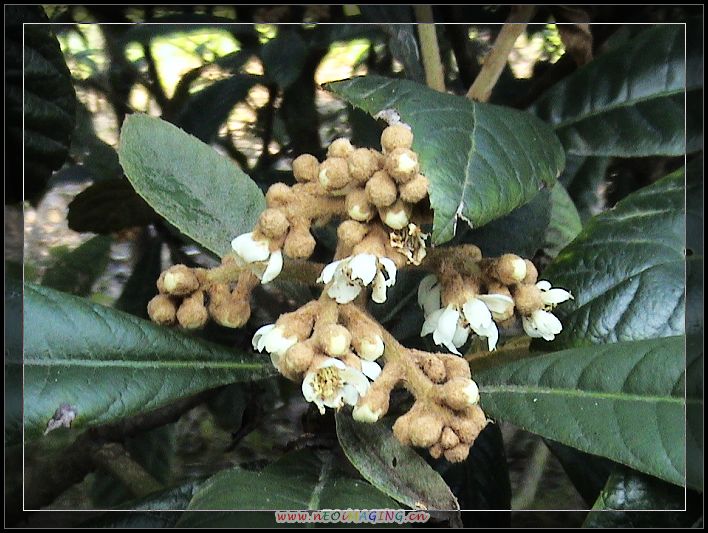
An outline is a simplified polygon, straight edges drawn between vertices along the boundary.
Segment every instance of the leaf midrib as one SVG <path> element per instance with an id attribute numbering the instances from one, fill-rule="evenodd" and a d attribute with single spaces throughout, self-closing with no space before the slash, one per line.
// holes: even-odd
<path id="1" fill-rule="evenodd" d="M 697 399 L 687 399 L 682 397 L 670 396 L 658 396 L 611 392 L 578 390 L 579 389 L 551 388 L 508 385 L 494 385 L 490 386 L 482 385 L 479 392 L 485 394 L 509 392 L 521 395 L 547 395 L 591 399 L 595 399 L 619 401 L 630 401 L 654 403 L 673 403 L 683 405 L 687 403 L 702 403 Z"/>

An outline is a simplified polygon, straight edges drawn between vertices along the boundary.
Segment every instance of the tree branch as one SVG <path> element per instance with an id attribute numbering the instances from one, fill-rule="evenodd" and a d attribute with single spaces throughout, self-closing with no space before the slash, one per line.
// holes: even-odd
<path id="1" fill-rule="evenodd" d="M 418 5 L 414 7 L 416 16 L 418 23 L 417 27 L 421 46 L 421 51 L 424 69 L 426 77 L 426 83 L 431 88 L 443 92 L 445 91 L 445 81 L 443 68 L 441 60 L 435 25 L 431 6 Z"/>
<path id="2" fill-rule="evenodd" d="M 485 59 L 482 69 L 467 93 L 467 98 L 477 101 L 484 102 L 488 101 L 493 89 L 505 67 L 510 53 L 516 40 L 526 28 L 535 11 L 535 5 L 522 5 L 520 6 L 513 6 L 510 14 L 500 32 L 491 50 Z"/>

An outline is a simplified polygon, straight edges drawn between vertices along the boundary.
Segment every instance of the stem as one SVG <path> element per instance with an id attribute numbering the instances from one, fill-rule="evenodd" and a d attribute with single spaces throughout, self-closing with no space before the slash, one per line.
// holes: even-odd
<path id="1" fill-rule="evenodd" d="M 162 485 L 140 465 L 133 460 L 123 446 L 117 443 L 109 443 L 94 451 L 91 457 L 96 466 L 104 470 L 120 481 L 131 493 L 135 497 L 142 497 L 162 489 Z"/>
<path id="2" fill-rule="evenodd" d="M 432 6 L 428 5 L 418 5 L 414 7 L 417 21 L 418 21 L 417 29 L 421 45 L 421 51 L 424 69 L 426 77 L 426 82 L 429 87 L 438 91 L 445 92 L 445 83 L 443 67 L 441 61 L 439 48 L 432 10 Z"/>
<path id="3" fill-rule="evenodd" d="M 477 101 L 484 102 L 488 101 L 493 89 L 505 67 L 510 53 L 517 39 L 525 30 L 535 11 L 535 5 L 522 5 L 520 6 L 513 6 L 510 14 L 500 32 L 491 50 L 485 59 L 482 69 L 467 93 L 467 98 Z"/>

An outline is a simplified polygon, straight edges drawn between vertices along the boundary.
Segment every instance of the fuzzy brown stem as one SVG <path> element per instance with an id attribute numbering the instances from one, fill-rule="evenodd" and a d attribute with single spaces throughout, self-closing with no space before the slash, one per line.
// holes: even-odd
<path id="1" fill-rule="evenodd" d="M 441 60 L 436 30 L 431 5 L 418 5 L 414 6 L 416 17 L 418 23 L 417 28 L 421 46 L 421 54 L 426 78 L 426 82 L 429 87 L 438 91 L 445 92 L 445 81 L 443 68 Z"/>

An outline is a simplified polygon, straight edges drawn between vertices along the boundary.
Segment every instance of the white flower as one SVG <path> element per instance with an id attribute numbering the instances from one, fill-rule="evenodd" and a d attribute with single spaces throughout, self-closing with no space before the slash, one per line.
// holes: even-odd
<path id="1" fill-rule="evenodd" d="M 430 274 L 422 279 L 418 288 L 418 302 L 426 317 L 435 311 L 441 308 L 441 286 L 438 279 L 434 274 Z"/>
<path id="2" fill-rule="evenodd" d="M 363 287 L 372 285 L 372 300 L 377 303 L 382 303 L 386 301 L 386 289 L 394 285 L 396 280 L 396 267 L 394 262 L 386 257 L 379 257 L 372 254 L 362 253 L 328 264 L 323 270 L 317 281 L 327 284 L 327 294 L 341 304 L 350 302 L 356 298 Z"/>
<path id="3" fill-rule="evenodd" d="M 493 320 L 491 312 L 485 303 L 481 300 L 477 298 L 470 298 L 464 303 L 462 308 L 464 316 L 473 331 L 481 337 L 487 338 L 488 348 L 491 351 L 495 349 L 499 337 L 497 327 Z"/>
<path id="4" fill-rule="evenodd" d="M 544 305 L 544 309 L 548 311 L 552 310 L 555 306 L 568 300 L 573 298 L 572 294 L 569 292 L 559 288 L 552 288 L 551 283 L 542 279 L 535 285 L 541 292 L 542 301 Z"/>
<path id="5" fill-rule="evenodd" d="M 274 367 L 278 368 L 281 357 L 286 353 L 289 348 L 296 344 L 298 340 L 296 336 L 286 337 L 282 327 L 271 324 L 259 328 L 252 339 L 252 344 L 254 349 L 261 352 L 265 349 L 270 355 Z"/>
<path id="6" fill-rule="evenodd" d="M 239 259 L 245 264 L 259 264 L 252 270 L 261 280 L 263 284 L 270 282 L 280 274 L 283 264 L 283 258 L 281 250 L 270 251 L 270 244 L 268 240 L 257 240 L 253 238 L 253 232 L 242 234 L 231 241 L 232 248 Z M 266 265 L 261 264 L 267 261 Z"/>
<path id="7" fill-rule="evenodd" d="M 529 316 L 522 317 L 522 322 L 524 330 L 529 337 L 542 338 L 548 341 L 553 340 L 562 330 L 562 325 L 559 319 L 549 312 L 540 309 L 535 311 Z"/>
<path id="8" fill-rule="evenodd" d="M 460 312 L 451 304 L 445 308 L 434 311 L 426 318 L 421 330 L 421 337 L 433 333 L 433 341 L 438 345 L 443 345 L 452 352 L 461 355 L 457 348 L 463 345 L 466 341 L 469 333 L 467 329 L 460 324 Z"/>
<path id="9" fill-rule="evenodd" d="M 377 363 L 367 362 L 366 368 L 362 363 L 362 371 L 357 370 L 334 358 L 327 358 L 306 374 L 302 383 L 302 391 L 305 398 L 308 402 L 315 402 L 321 414 L 325 414 L 325 407 L 340 409 L 345 404 L 355 406 L 361 397 L 367 393 L 370 383 L 366 373 L 377 376 L 381 370 Z"/>

